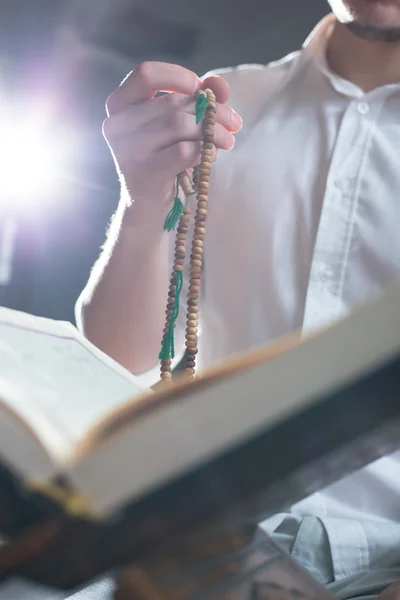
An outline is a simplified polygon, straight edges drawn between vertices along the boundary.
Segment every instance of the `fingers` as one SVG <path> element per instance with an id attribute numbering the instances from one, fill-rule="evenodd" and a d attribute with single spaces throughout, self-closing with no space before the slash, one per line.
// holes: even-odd
<path id="1" fill-rule="evenodd" d="M 188 115 L 191 117 L 195 114 L 195 102 L 192 98 L 182 94 L 175 93 L 159 97 L 149 102 L 145 102 L 136 106 L 130 106 L 123 112 L 113 115 L 104 121 L 103 128 L 103 133 L 108 141 L 120 137 L 124 137 L 133 133 L 139 128 L 149 124 L 162 118 L 171 124 L 172 120 L 176 118 L 176 122 L 172 124 L 178 126 L 179 122 L 179 115 Z M 217 104 L 216 115 L 216 122 L 226 128 L 229 132 L 236 133 L 241 129 L 242 124 L 242 120 L 239 115 L 228 106 Z M 201 131 L 201 126 L 197 126 L 197 130 Z M 195 125 L 195 120 L 191 118 L 193 125 Z"/>
<path id="2" fill-rule="evenodd" d="M 146 128 L 146 135 L 151 145 L 154 149 L 163 149 L 173 145 L 181 141 L 201 141 L 203 136 L 202 127 L 196 125 L 192 115 L 185 113 L 176 113 L 171 115 L 167 115 L 153 122 L 150 126 Z M 219 123 L 216 123 L 214 129 L 214 143 L 217 148 L 227 151 L 232 149 L 235 143 L 235 136 Z"/>
<path id="3" fill-rule="evenodd" d="M 201 142 L 190 142 L 184 141 L 175 144 L 172 146 L 154 153 L 151 158 L 151 162 L 154 172 L 161 172 L 166 174 L 167 176 L 174 177 L 176 173 L 188 169 L 201 162 Z M 212 162 L 216 162 L 218 155 L 218 151 L 214 146 Z"/>
<path id="4" fill-rule="evenodd" d="M 201 82 L 197 75 L 191 71 L 183 67 L 160 62 L 144 62 L 128 75 L 120 86 L 108 99 L 106 104 L 107 112 L 109 115 L 122 110 L 130 105 L 139 103 L 152 98 L 158 91 L 169 92 L 177 92 L 193 96 L 201 87 Z"/>
<path id="5" fill-rule="evenodd" d="M 224 104 L 229 101 L 230 93 L 230 88 L 228 82 L 224 79 L 218 76 L 210 76 L 205 79 L 202 83 L 202 89 L 208 88 L 212 90 L 216 97 L 218 103 Z"/>
<path id="6" fill-rule="evenodd" d="M 201 126 L 197 126 L 192 115 L 185 113 L 177 113 L 170 115 L 165 115 L 142 128 L 138 128 L 129 134 L 116 138 L 112 138 L 110 143 L 116 155 L 125 160 L 135 161 L 140 163 L 144 162 L 151 153 L 164 150 L 180 143 L 189 142 L 197 142 L 196 148 L 201 141 L 203 136 Z M 214 129 L 214 146 L 225 151 L 231 150 L 235 142 L 234 135 L 226 130 L 221 124 L 216 123 Z"/>
<path id="7" fill-rule="evenodd" d="M 199 89 L 211 88 L 215 94 L 217 102 L 214 136 L 213 161 L 217 156 L 217 149 L 229 151 L 234 145 L 235 139 L 233 134 L 238 132 L 243 125 L 240 116 L 226 104 L 229 98 L 229 85 L 223 78 L 214 76 L 206 78 L 203 82 L 192 72 L 182 67 L 159 62 L 148 62 L 141 65 L 130 74 L 116 91 L 108 98 L 106 107 L 108 116 L 103 125 L 103 132 L 112 152 L 118 169 L 122 174 L 132 196 L 151 199 L 163 194 L 165 189 L 169 190 L 178 173 L 200 163 L 203 132 L 202 124 L 197 125 L 194 116 L 196 112 L 195 94 Z M 161 96 L 157 96 L 157 92 L 167 92 Z"/>

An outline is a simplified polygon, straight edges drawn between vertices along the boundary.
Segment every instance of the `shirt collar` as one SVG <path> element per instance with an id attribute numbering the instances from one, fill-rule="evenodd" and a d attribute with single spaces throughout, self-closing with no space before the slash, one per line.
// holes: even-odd
<path id="1" fill-rule="evenodd" d="M 302 58 L 306 61 L 311 61 L 331 84 L 334 89 L 341 94 L 355 98 L 363 97 L 365 94 L 363 90 L 353 83 L 343 78 L 331 71 L 327 62 L 327 46 L 335 21 L 335 16 L 331 13 L 321 20 L 308 37 L 303 45 Z"/>

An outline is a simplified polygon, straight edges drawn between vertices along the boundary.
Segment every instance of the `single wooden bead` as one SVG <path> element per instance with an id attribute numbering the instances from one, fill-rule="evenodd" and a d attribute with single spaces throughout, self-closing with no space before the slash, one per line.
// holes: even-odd
<path id="1" fill-rule="evenodd" d="M 173 311 L 169 309 L 166 309 L 165 313 L 167 317 L 171 316 Z"/>
<path id="2" fill-rule="evenodd" d="M 188 227 L 186 225 L 180 224 L 177 229 L 177 233 L 182 234 L 186 236 L 186 235 L 188 232 Z"/>
<path id="3" fill-rule="evenodd" d="M 211 176 L 211 171 L 208 173 L 206 173 L 202 175 L 202 182 L 205 183 L 203 182 L 210 184 Z M 199 186 L 197 190 L 196 189 L 197 194 L 196 197 L 202 193 L 202 192 L 200 189 L 200 183 Z"/>
<path id="4" fill-rule="evenodd" d="M 186 376 L 190 376 L 190 377 L 194 376 L 195 372 L 194 368 L 185 368 L 185 371 L 184 372 Z"/>
<path id="5" fill-rule="evenodd" d="M 178 264 L 176 265 L 174 265 L 174 270 L 177 271 L 183 271 L 184 269 L 184 265 Z"/>
<path id="6" fill-rule="evenodd" d="M 206 182 L 209 183 L 211 178 L 211 170 L 207 170 L 206 172 L 202 172 L 201 179 L 202 182 Z"/>
<path id="7" fill-rule="evenodd" d="M 198 235 L 200 234 L 204 235 L 205 233 L 205 228 L 200 226 L 196 226 L 195 228 L 194 235 Z"/>
<path id="8" fill-rule="evenodd" d="M 189 311 L 189 314 L 195 314 L 195 317 L 196 319 L 199 312 L 199 308 L 196 306 L 192 306 Z"/>
<path id="9" fill-rule="evenodd" d="M 207 169 L 210 170 L 212 169 L 212 163 L 211 161 L 203 160 L 201 170 Z M 212 152 L 210 152 L 211 157 L 212 156 Z M 204 155 L 204 150 L 203 153 Z"/>
<path id="10" fill-rule="evenodd" d="M 189 281 L 190 285 L 190 286 L 195 285 L 201 286 L 200 285 L 200 278 L 194 277 L 190 277 Z"/>
<path id="11" fill-rule="evenodd" d="M 203 254 L 198 252 L 196 253 L 191 254 L 190 259 L 192 260 L 196 260 L 201 261 L 203 258 Z"/>
<path id="12" fill-rule="evenodd" d="M 186 320 L 186 324 L 188 325 L 193 321 L 197 322 L 198 320 L 198 314 L 195 314 L 189 307 L 187 311 Z"/>
<path id="13" fill-rule="evenodd" d="M 198 353 L 198 348 L 193 346 L 188 346 L 188 345 L 186 346 L 188 354 L 193 355 L 197 355 Z"/>
<path id="14" fill-rule="evenodd" d="M 207 208 L 202 208 L 198 207 L 196 212 L 197 212 L 196 216 L 201 215 L 207 215 L 208 213 Z"/>
<path id="15" fill-rule="evenodd" d="M 196 227 L 200 227 L 205 225 L 205 222 L 207 218 L 207 215 L 198 215 L 197 214 L 195 223 Z"/>
<path id="16" fill-rule="evenodd" d="M 186 327 L 198 327 L 198 320 L 191 319 L 186 321 Z"/>
<path id="17" fill-rule="evenodd" d="M 197 204 L 197 207 L 202 209 L 206 209 L 208 205 L 208 202 L 203 200 L 199 200 Z"/>
<path id="18" fill-rule="evenodd" d="M 199 298 L 199 294 L 198 293 L 193 291 L 189 291 L 188 293 L 188 297 L 189 299 L 193 299 L 193 298 L 197 299 Z"/>
<path id="19" fill-rule="evenodd" d="M 214 137 L 214 135 L 210 135 L 208 134 L 204 136 L 204 138 L 205 142 L 212 143 L 213 143 Z"/>
<path id="20" fill-rule="evenodd" d="M 203 248 L 204 246 L 204 241 L 202 240 L 194 239 L 192 243 L 192 245 L 196 247 Z"/>
<path id="21" fill-rule="evenodd" d="M 190 262 L 196 266 L 200 266 L 202 264 L 203 260 L 203 255 L 199 254 L 195 254 L 191 256 L 191 260 Z M 193 261 L 199 261 L 195 263 Z"/>
<path id="22" fill-rule="evenodd" d="M 167 372 L 171 370 L 171 365 L 169 364 L 162 364 L 161 367 L 161 372 L 163 373 Z"/>
<path id="23" fill-rule="evenodd" d="M 202 148 L 201 153 L 201 162 L 199 168 L 199 173 L 205 162 L 212 162 L 213 152 L 213 150 L 205 147 L 205 144 Z"/>
<path id="24" fill-rule="evenodd" d="M 199 193 L 197 196 L 197 201 L 200 202 L 205 202 L 207 205 L 208 199 L 208 195 L 203 193 Z"/>
<path id="25" fill-rule="evenodd" d="M 196 356 L 194 355 L 190 355 L 186 354 L 185 359 L 185 367 L 191 367 L 191 368 L 195 367 L 196 363 Z"/>
<path id="26" fill-rule="evenodd" d="M 202 265 L 202 261 L 198 259 L 193 259 L 191 262 L 192 266 L 194 266 L 201 267 Z"/>
<path id="27" fill-rule="evenodd" d="M 186 335 L 186 340 L 189 342 L 197 342 L 198 336 L 193 334 L 188 334 L 190 335 Z"/>
<path id="28" fill-rule="evenodd" d="M 185 253 L 186 249 L 186 246 L 182 244 L 180 240 L 177 240 L 177 242 L 175 248 L 175 252 L 178 252 Z"/>
<path id="29" fill-rule="evenodd" d="M 197 294 L 199 298 L 200 294 L 200 290 L 201 290 L 200 286 L 191 286 L 189 288 L 188 296 L 189 298 L 189 294 Z M 196 287 L 197 289 L 198 290 L 193 289 Z"/>
<path id="30" fill-rule="evenodd" d="M 172 373 L 168 371 L 163 371 L 165 372 L 162 372 L 161 376 L 163 380 L 172 380 Z"/>
<path id="31" fill-rule="evenodd" d="M 205 190 L 208 191 L 209 189 L 209 182 L 203 181 L 202 180 L 199 184 L 199 191 Z"/>
<path id="32" fill-rule="evenodd" d="M 197 332 L 198 328 L 196 327 L 187 327 L 186 329 L 186 333 L 190 335 L 191 334 L 197 334 Z"/>
<path id="33" fill-rule="evenodd" d="M 198 306 L 200 300 L 193 298 L 187 300 L 187 306 L 190 307 Z"/>

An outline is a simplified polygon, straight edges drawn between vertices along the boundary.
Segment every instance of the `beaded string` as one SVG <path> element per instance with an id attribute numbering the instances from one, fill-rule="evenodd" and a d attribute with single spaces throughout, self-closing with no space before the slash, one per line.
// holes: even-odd
<path id="1" fill-rule="evenodd" d="M 196 102 L 196 124 L 202 121 L 204 126 L 200 165 L 194 169 L 192 183 L 186 171 L 179 174 L 177 180 L 177 190 L 172 209 L 168 214 L 164 226 L 165 231 L 172 231 L 177 225 L 173 266 L 170 282 L 166 310 L 166 317 L 161 350 L 159 356 L 161 363 L 161 380 L 165 383 L 172 383 L 171 362 L 175 355 L 174 340 L 175 323 L 179 313 L 180 296 L 183 284 L 183 273 L 186 254 L 186 244 L 191 210 L 188 204 L 188 197 L 196 192 L 197 198 L 197 204 L 194 222 L 194 232 L 192 241 L 189 268 L 189 284 L 187 300 L 184 371 L 185 376 L 192 379 L 195 373 L 196 357 L 198 350 L 198 322 L 201 274 L 203 263 L 204 238 L 207 213 L 208 193 L 214 143 L 214 132 L 216 113 L 216 100 L 213 92 L 208 89 L 199 92 Z M 186 198 L 185 206 L 179 198 L 179 188 L 180 186 Z"/>

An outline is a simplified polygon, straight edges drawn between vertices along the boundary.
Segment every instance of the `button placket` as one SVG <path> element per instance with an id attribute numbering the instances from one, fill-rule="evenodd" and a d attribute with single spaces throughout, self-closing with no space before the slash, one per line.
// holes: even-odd
<path id="1" fill-rule="evenodd" d="M 372 128 L 373 117 L 366 120 L 359 117 L 370 112 L 370 106 L 365 102 L 353 101 L 349 105 L 343 117 L 332 158 L 313 256 L 307 293 L 303 325 L 304 331 L 336 319 L 340 314 L 343 307 L 341 295 L 348 253 L 352 237 L 358 200 L 359 180 Z"/>

